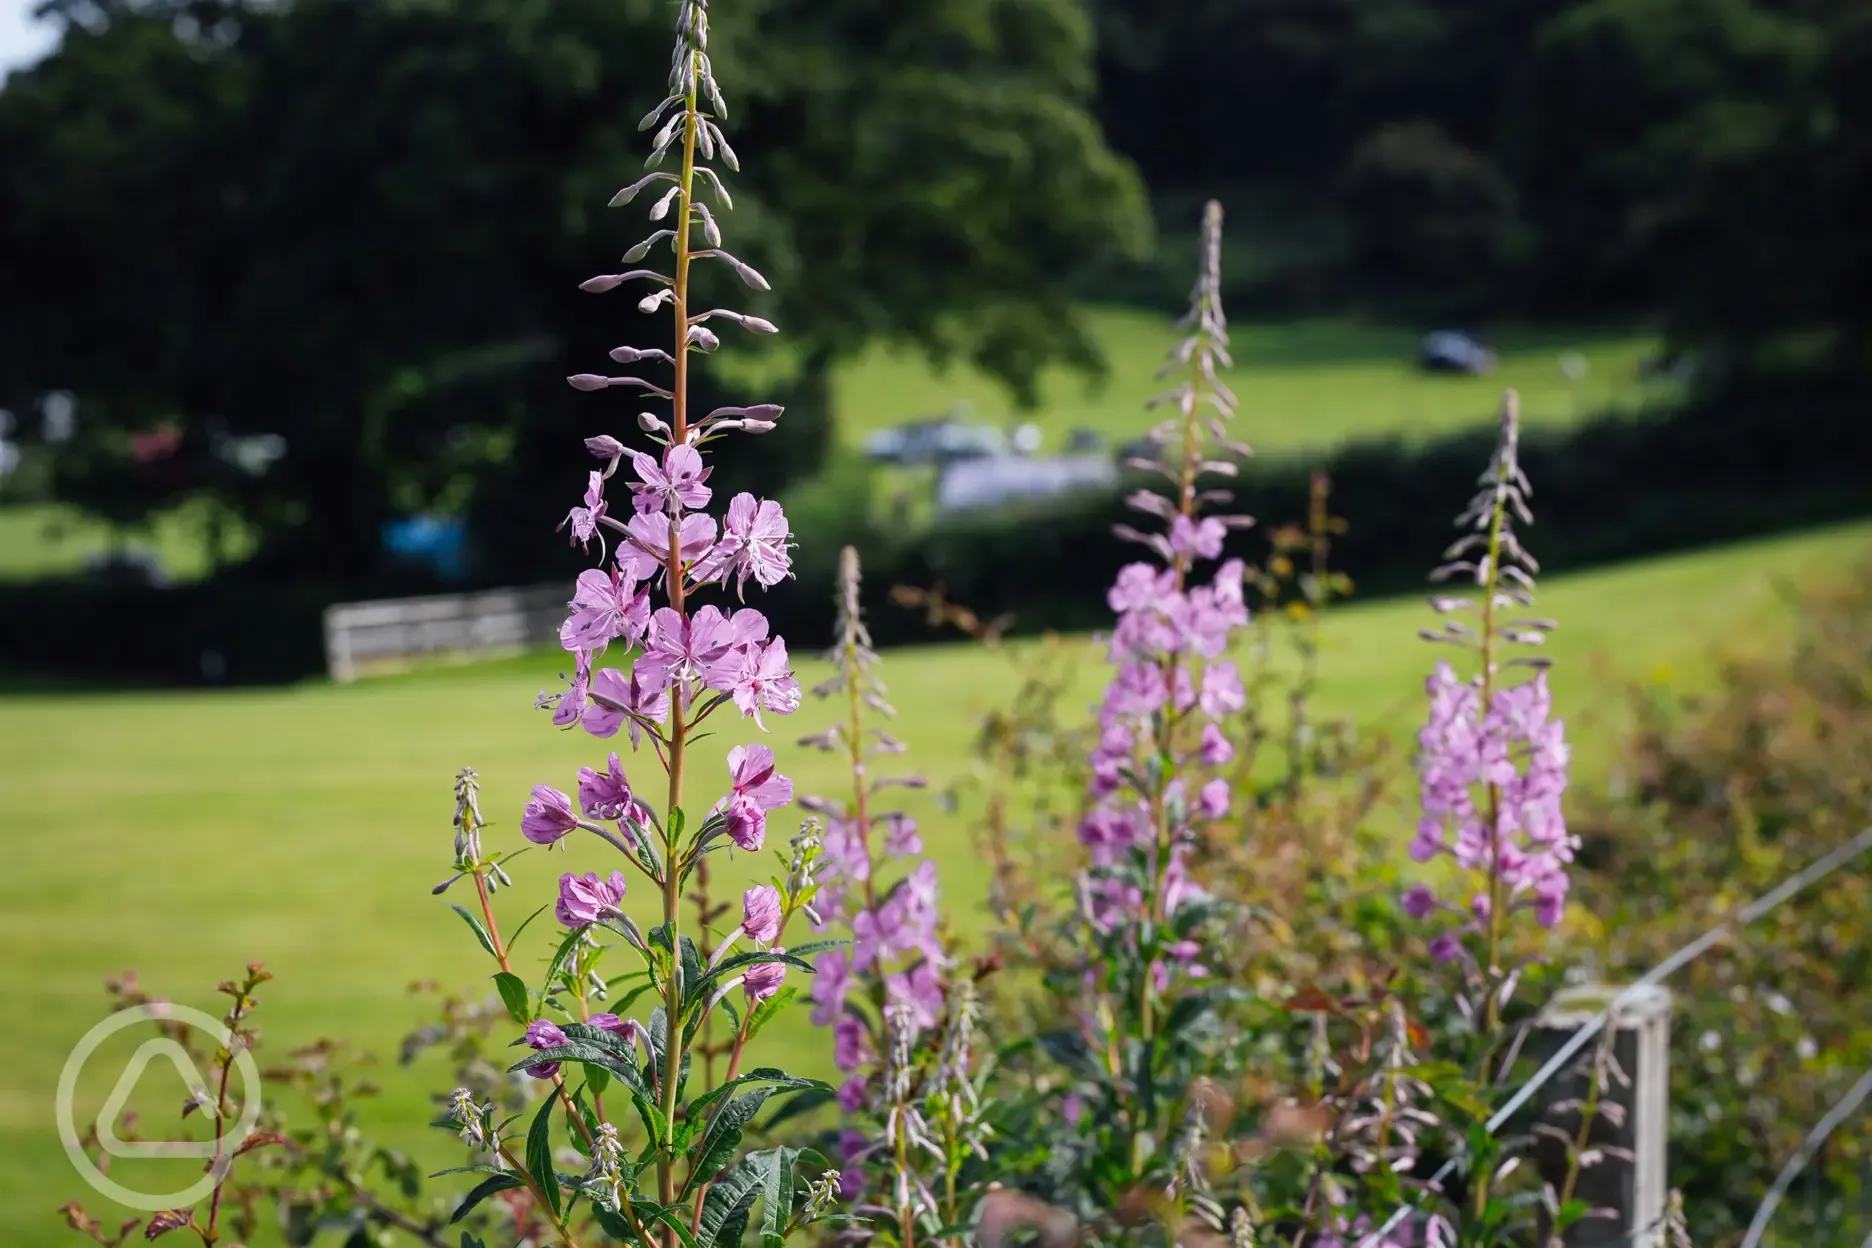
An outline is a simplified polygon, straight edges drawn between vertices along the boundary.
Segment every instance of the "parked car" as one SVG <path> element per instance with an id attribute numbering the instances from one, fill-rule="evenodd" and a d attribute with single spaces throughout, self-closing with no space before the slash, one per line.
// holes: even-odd
<path id="1" fill-rule="evenodd" d="M 1420 342 L 1418 354 L 1418 366 L 1426 371 L 1439 372 L 1457 372 L 1472 375 L 1481 375 L 1491 372 L 1497 364 L 1497 356 L 1471 335 L 1461 331 L 1443 330 L 1426 334 Z"/>
<path id="2" fill-rule="evenodd" d="M 870 460 L 909 466 L 936 465 L 958 460 L 1006 454 L 1009 440 L 1003 431 L 992 426 L 966 424 L 946 417 L 875 431 L 864 440 L 864 451 Z"/>

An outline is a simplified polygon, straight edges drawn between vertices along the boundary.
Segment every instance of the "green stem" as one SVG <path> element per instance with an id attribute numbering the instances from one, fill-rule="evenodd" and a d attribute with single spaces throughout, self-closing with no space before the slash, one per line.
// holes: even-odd
<path id="1" fill-rule="evenodd" d="M 671 961 L 665 988 L 665 1063 L 660 1090 L 662 1111 L 670 1138 L 664 1142 L 658 1165 L 659 1199 L 665 1206 L 674 1202 L 676 1193 L 675 1159 L 672 1146 L 677 1108 L 679 1075 L 685 1048 L 681 1012 L 683 987 L 680 930 L 681 873 L 674 812 L 681 809 L 688 725 L 680 689 L 672 699 L 668 802 L 665 821 L 665 876 L 663 890 L 663 915 Z M 673 293 L 676 332 L 672 394 L 672 445 L 685 445 L 687 433 L 690 236 L 696 143 L 701 121 L 697 107 L 696 53 L 691 52 L 690 86 L 685 101 L 685 130 L 674 248 L 676 259 Z M 671 607 L 681 616 L 686 610 L 679 532 L 672 520 L 666 573 Z M 668 1227 L 663 1236 L 665 1248 L 678 1248 L 677 1229 Z"/>

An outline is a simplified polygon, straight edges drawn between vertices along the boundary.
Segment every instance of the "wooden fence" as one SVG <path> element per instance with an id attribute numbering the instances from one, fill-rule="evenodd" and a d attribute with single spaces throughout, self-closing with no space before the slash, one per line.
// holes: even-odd
<path id="1" fill-rule="evenodd" d="M 366 673 L 402 670 L 421 657 L 473 658 L 515 653 L 528 648 L 553 644 L 567 612 L 568 586 L 539 587 L 343 604 L 327 607 L 323 619 L 327 668 L 333 679 L 344 683 Z"/>

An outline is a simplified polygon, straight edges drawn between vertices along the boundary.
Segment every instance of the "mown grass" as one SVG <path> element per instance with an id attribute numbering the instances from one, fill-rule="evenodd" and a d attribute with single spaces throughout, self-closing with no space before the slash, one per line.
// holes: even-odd
<path id="1" fill-rule="evenodd" d="M 420 977 L 471 987 L 488 970 L 471 937 L 429 888 L 448 873 L 451 775 L 465 763 L 481 768 L 493 843 L 512 842 L 528 786 L 543 781 L 570 788 L 576 767 L 603 758 L 590 738 L 553 732 L 530 702 L 563 664 L 561 656 L 536 654 L 479 667 L 436 669 L 356 684 L 200 693 L 83 694 L 0 698 L 0 936 L 8 953 L 0 961 L 0 1157 L 0 1244 L 64 1243 L 52 1211 L 69 1196 L 89 1197 L 61 1154 L 53 1126 L 53 1090 L 69 1048 L 103 1012 L 102 977 L 135 966 L 152 989 L 213 1009 L 212 984 L 261 958 L 280 978 L 265 991 L 264 1032 L 274 1052 L 321 1035 L 341 1035 L 385 1054 L 422 1016 L 406 988 Z M 1557 696 L 1578 740 L 1582 783 L 1593 784 L 1615 759 L 1618 691 L 1627 680 L 1704 680 L 1713 647 L 1775 647 L 1787 636 L 1791 611 L 1780 586 L 1818 578 L 1872 543 L 1872 526 L 1859 525 L 1553 580 L 1541 601 L 1564 625 L 1553 643 Z M 1412 601 L 1347 608 L 1328 620 L 1320 709 L 1405 735 L 1419 710 L 1423 672 L 1434 655 L 1413 637 L 1426 614 Z M 961 646 L 890 652 L 884 661 L 910 765 L 939 782 L 965 766 L 975 717 L 1009 692 L 1009 655 Z M 967 826 L 913 794 L 963 938 L 981 935 L 983 883 Z M 379 1071 L 385 1094 L 370 1117 L 439 1166 L 447 1142 L 424 1131 L 427 1095 L 447 1088 L 441 1065 Z M 603 860 L 596 842 L 519 860 L 509 924 L 545 899 L 559 870 L 596 868 Z M 793 737 L 827 723 L 829 709 L 812 702 L 771 737 L 802 791 L 835 792 L 844 780 L 828 758 L 792 747 Z M 740 730 L 706 741 L 696 752 L 690 803 L 710 802 L 726 774 L 718 759 Z M 824 1063 L 800 1016 L 770 1035 L 808 1065 Z M 87 1073 L 88 1112 L 95 1113 L 114 1075 L 98 1062 Z M 152 1092 L 151 1123 L 170 1122 L 177 1091 Z M 1083 694 L 1089 703 L 1101 677 L 1091 646 L 1084 650 Z M 518 951 L 522 963 L 544 956 L 543 923 Z M 743 877 L 767 870 L 759 856 L 734 864 Z"/>

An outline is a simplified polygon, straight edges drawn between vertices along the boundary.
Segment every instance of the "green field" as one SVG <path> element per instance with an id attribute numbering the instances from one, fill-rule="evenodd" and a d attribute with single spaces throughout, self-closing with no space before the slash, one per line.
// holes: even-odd
<path id="1" fill-rule="evenodd" d="M 277 1049 L 324 1034 L 341 1034 L 386 1052 L 420 1017 L 405 988 L 419 976 L 467 986 L 485 971 L 472 940 L 429 887 L 447 874 L 451 775 L 465 763 L 481 768 L 493 842 L 512 841 L 528 785 L 543 781 L 570 788 L 576 767 L 603 758 L 589 737 L 555 733 L 530 701 L 562 663 L 542 654 L 480 667 L 434 670 L 339 687 L 316 683 L 282 690 L 0 698 L 0 839 L 7 867 L 0 875 L 0 993 L 9 1023 L 0 1047 L 0 1241 L 9 1248 L 66 1242 L 51 1212 L 68 1197 L 89 1197 L 61 1155 L 53 1129 L 52 1092 L 68 1049 L 103 1010 L 102 976 L 135 966 L 153 990 L 211 1007 L 211 985 L 254 957 L 278 972 L 264 999 L 267 1042 Z M 1872 526 L 1858 525 L 1552 581 L 1541 605 L 1563 623 L 1554 643 L 1556 695 L 1572 722 L 1585 784 L 1611 761 L 1619 686 L 1627 680 L 1706 680 L 1713 647 L 1774 647 L 1786 638 L 1791 618 L 1782 587 L 1825 575 L 1872 547 Z M 1409 601 L 1345 609 L 1328 622 L 1323 709 L 1408 733 L 1432 651 L 1413 639 L 1427 612 Z M 973 717 L 1005 693 L 1007 656 L 958 647 L 891 652 L 884 661 L 910 763 L 938 782 L 963 766 Z M 980 933 L 982 884 L 966 827 L 940 819 L 926 795 L 912 804 L 942 869 L 960 934 Z M 440 1158 L 446 1143 L 410 1126 L 426 1120 L 425 1095 L 447 1089 L 441 1066 L 385 1069 L 379 1115 L 406 1125 L 397 1136 Z M 794 735 L 822 727 L 829 714 L 812 702 L 772 737 L 802 791 L 834 791 L 841 778 L 825 757 L 792 747 Z M 551 860 L 536 853 L 518 863 L 519 896 L 505 913 L 522 915 L 547 897 L 558 871 L 601 864 L 595 841 Z M 698 751 L 693 802 L 723 777 L 724 736 Z M 823 1062 L 800 1017 L 772 1036 Z M 519 956 L 540 956 L 543 927 L 534 927 Z M 1100 675 L 1090 663 L 1083 678 L 1088 702 Z M 109 1085 L 88 1089 L 92 1114 Z"/>
<path id="2" fill-rule="evenodd" d="M 1638 361 L 1656 345 L 1646 337 L 1600 330 L 1508 329 L 1496 336 L 1501 366 L 1489 377 L 1430 375 L 1414 369 L 1415 331 L 1334 320 L 1233 326 L 1241 434 L 1263 453 L 1323 448 L 1357 437 L 1392 434 L 1415 439 L 1491 421 L 1503 386 L 1519 387 L 1527 423 L 1565 423 L 1613 407 L 1629 407 L 1671 393 L 1667 385 L 1638 381 Z M 1002 386 L 966 368 L 935 372 L 918 356 L 875 348 L 837 367 L 833 392 L 841 444 L 854 448 L 874 430 L 959 409 L 970 420 L 1009 428 L 1026 419 L 1041 426 L 1047 446 L 1058 449 L 1075 427 L 1093 428 L 1114 445 L 1136 437 L 1149 425 L 1143 404 L 1156 391 L 1151 379 L 1174 335 L 1169 318 L 1136 310 L 1093 307 L 1085 315 L 1109 366 L 1109 384 L 1090 390 L 1082 377 L 1057 370 L 1044 380 L 1039 411 L 1019 414 Z M 186 508 L 159 518 L 148 533 L 115 533 L 63 506 L 0 506 L 0 582 L 70 572 L 111 543 L 156 551 L 171 576 L 185 581 L 202 575 L 208 565 L 199 514 Z M 1557 362 L 1566 351 L 1578 351 L 1590 366 L 1584 380 L 1568 381 Z"/>
<path id="3" fill-rule="evenodd" d="M 1567 423 L 1612 407 L 1627 407 L 1671 393 L 1667 384 L 1639 381 L 1638 362 L 1657 345 L 1646 337 L 1600 330 L 1508 329 L 1492 337 L 1501 362 L 1491 375 L 1476 377 L 1423 373 L 1413 366 L 1418 333 L 1402 328 L 1323 320 L 1230 326 L 1235 368 L 1228 378 L 1241 400 L 1240 434 L 1263 453 L 1329 447 L 1355 437 L 1392 434 L 1413 440 L 1492 420 L 1503 387 L 1520 389 L 1525 422 L 1536 424 Z M 1148 424 L 1142 406 L 1157 390 L 1152 377 L 1177 334 L 1166 317 L 1131 309 L 1093 308 L 1085 314 L 1110 370 L 1106 385 L 1091 390 L 1078 376 L 1057 370 L 1044 380 L 1039 411 L 1018 414 L 1004 389 L 968 369 L 933 372 L 917 357 L 876 347 L 839 369 L 834 392 L 841 441 L 854 446 L 873 430 L 966 407 L 965 418 L 1006 428 L 1028 419 L 1041 426 L 1048 447 L 1058 448 L 1076 426 L 1093 429 L 1115 444 L 1138 436 Z M 1571 381 L 1561 372 L 1560 355 L 1571 350 L 1584 357 L 1589 368 L 1582 380 Z"/>

